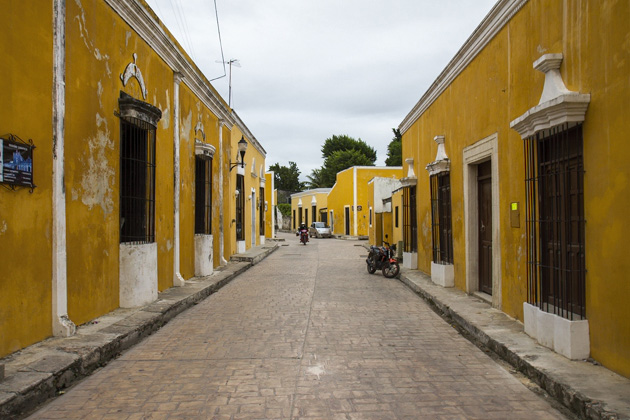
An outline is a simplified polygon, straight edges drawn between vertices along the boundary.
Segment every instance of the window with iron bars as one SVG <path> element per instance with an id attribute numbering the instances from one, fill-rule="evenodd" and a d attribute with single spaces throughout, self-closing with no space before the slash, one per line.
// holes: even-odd
<path id="1" fill-rule="evenodd" d="M 526 227 L 528 262 L 527 266 L 528 288 L 528 302 L 544 311 L 572 320 L 586 319 L 585 294 L 585 239 L 584 194 L 583 182 L 584 174 L 582 125 L 565 124 L 539 133 L 525 140 L 526 200 Z"/>
<path id="2" fill-rule="evenodd" d="M 405 187 L 403 190 L 403 230 L 404 252 L 417 252 L 417 226 L 416 219 L 417 221 L 416 208 L 416 186 L 412 187 Z"/>
<path id="3" fill-rule="evenodd" d="M 121 117 L 120 153 L 120 243 L 155 243 L 155 127 L 142 120 L 131 117 Z"/>
<path id="4" fill-rule="evenodd" d="M 201 156 L 195 156 L 195 234 L 212 234 L 212 160 Z"/>
<path id="5" fill-rule="evenodd" d="M 430 177 L 431 191 L 432 233 L 433 262 L 437 264 L 453 264 L 453 245 L 451 215 L 450 172 L 443 172 Z"/>
<path id="6" fill-rule="evenodd" d="M 238 193 L 236 199 L 236 240 L 245 240 L 244 218 L 245 206 L 245 195 L 244 176 L 237 173 L 237 181 L 236 190 Z"/>

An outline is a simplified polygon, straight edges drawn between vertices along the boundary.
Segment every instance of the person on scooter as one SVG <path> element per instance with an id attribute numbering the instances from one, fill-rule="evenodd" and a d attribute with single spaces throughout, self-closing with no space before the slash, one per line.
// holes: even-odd
<path id="1" fill-rule="evenodd" d="M 300 236 L 301 232 L 304 231 L 306 232 L 306 241 L 308 241 L 308 229 L 305 223 L 301 223 L 296 233 L 296 236 Z"/>

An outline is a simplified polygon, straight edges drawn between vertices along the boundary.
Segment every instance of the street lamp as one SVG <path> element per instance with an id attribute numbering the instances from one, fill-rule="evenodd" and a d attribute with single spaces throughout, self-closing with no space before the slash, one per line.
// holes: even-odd
<path id="1" fill-rule="evenodd" d="M 242 136 L 241 140 L 238 143 L 238 153 L 240 154 L 241 160 L 242 161 L 238 162 L 238 155 L 237 158 L 237 162 L 233 163 L 230 163 L 230 171 L 235 167 L 239 165 L 240 165 L 241 168 L 244 168 L 244 156 L 248 145 L 243 136 Z"/>

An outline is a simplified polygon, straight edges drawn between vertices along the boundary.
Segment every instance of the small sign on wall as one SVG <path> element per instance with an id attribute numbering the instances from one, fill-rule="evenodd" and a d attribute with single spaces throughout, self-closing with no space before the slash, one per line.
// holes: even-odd
<path id="1" fill-rule="evenodd" d="M 32 140 L 28 144 L 16 136 L 11 134 L 0 136 L 0 183 L 8 184 L 11 189 L 15 187 L 27 187 L 34 188 L 33 179 L 33 149 Z"/>
<path id="2" fill-rule="evenodd" d="M 511 227 L 515 227 L 516 228 L 520 227 L 520 217 L 519 202 L 513 202 L 511 203 L 510 204 L 510 221 Z"/>

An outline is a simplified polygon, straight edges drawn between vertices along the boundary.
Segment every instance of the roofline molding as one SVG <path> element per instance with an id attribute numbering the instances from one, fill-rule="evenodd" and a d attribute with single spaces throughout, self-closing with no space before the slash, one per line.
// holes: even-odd
<path id="1" fill-rule="evenodd" d="M 457 77 L 488 44 L 494 37 L 529 0 L 500 0 L 490 11 L 457 53 L 399 125 L 399 129 L 402 135 L 410 128 Z"/>
<path id="2" fill-rule="evenodd" d="M 266 151 L 254 136 L 239 116 L 234 110 L 233 115 L 235 124 L 239 129 L 252 144 L 263 157 L 266 158 Z"/>
<path id="3" fill-rule="evenodd" d="M 174 38 L 149 7 L 142 1 L 104 0 L 159 56 L 174 72 L 180 72 L 183 77 L 183 81 L 199 98 L 206 106 L 213 113 L 220 119 L 228 121 L 232 125 L 236 124 L 231 111 L 204 75 L 176 42 Z"/>

